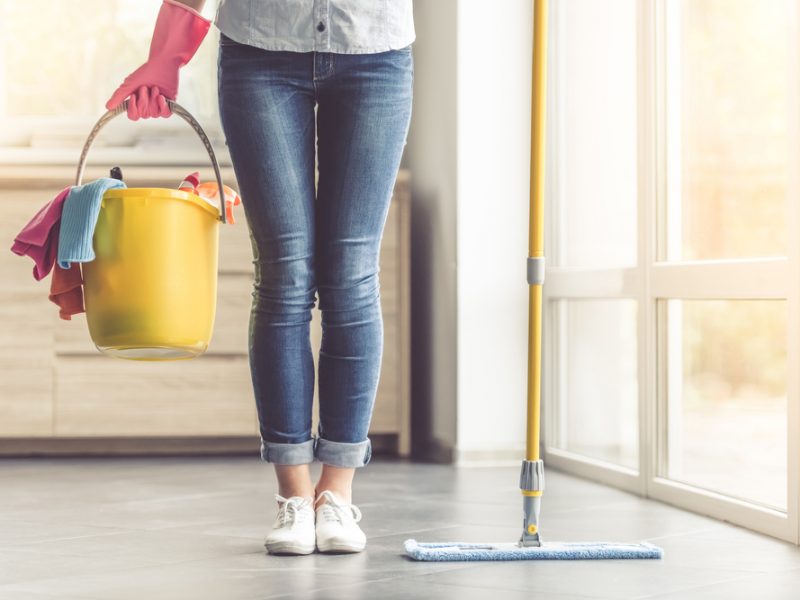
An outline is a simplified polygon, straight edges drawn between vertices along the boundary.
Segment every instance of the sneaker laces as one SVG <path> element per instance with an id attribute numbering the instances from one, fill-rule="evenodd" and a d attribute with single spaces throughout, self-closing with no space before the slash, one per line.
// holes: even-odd
<path id="1" fill-rule="evenodd" d="M 310 505 L 311 501 L 307 498 L 296 496 L 287 499 L 276 492 L 275 498 L 280 504 L 279 511 L 277 517 L 280 520 L 281 526 L 285 526 L 291 520 L 291 526 L 305 519 L 307 512 L 302 509 Z"/>
<path id="2" fill-rule="evenodd" d="M 353 504 L 346 504 L 338 502 L 332 492 L 328 490 L 324 490 L 317 498 L 324 496 L 328 501 L 321 505 L 322 510 L 325 517 L 331 517 L 343 524 L 343 515 L 349 512 L 353 519 L 357 524 L 362 518 L 362 514 L 358 507 Z"/>

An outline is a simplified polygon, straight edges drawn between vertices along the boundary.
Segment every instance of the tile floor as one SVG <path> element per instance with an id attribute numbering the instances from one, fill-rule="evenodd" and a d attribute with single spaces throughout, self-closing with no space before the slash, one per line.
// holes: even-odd
<path id="1" fill-rule="evenodd" d="M 571 541 L 589 540 L 652 541 L 665 549 L 664 560 L 602 561 L 417 562 L 405 557 L 402 542 L 412 536 L 419 541 L 517 541 L 522 514 L 517 467 L 456 469 L 444 465 L 420 464 L 377 457 L 357 474 L 354 501 L 362 511 L 368 545 L 364 553 L 343 555 L 271 556 L 262 547 L 262 537 L 274 517 L 276 485 L 270 467 L 252 458 L 50 459 L 0 460 L 0 600 L 155 599 L 227 600 L 294 599 L 476 599 L 511 600 L 537 598 L 560 600 L 596 598 L 725 599 L 746 598 L 763 600 L 800 598 L 800 549 L 792 545 L 655 502 L 549 470 L 541 524 L 545 539 Z M 315 478 L 321 465 L 314 463 Z"/>

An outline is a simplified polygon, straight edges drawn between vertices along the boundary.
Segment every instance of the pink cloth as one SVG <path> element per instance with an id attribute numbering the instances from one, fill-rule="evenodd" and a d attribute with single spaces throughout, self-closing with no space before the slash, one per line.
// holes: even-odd
<path id="1" fill-rule="evenodd" d="M 59 317 L 64 320 L 71 320 L 71 315 L 85 312 L 84 304 L 82 268 L 80 262 L 73 262 L 68 270 L 56 265 L 51 278 L 51 287 L 48 299 L 59 306 Z"/>
<path id="2" fill-rule="evenodd" d="M 65 188 L 53 199 L 42 207 L 17 235 L 11 248 L 12 252 L 21 256 L 28 255 L 34 260 L 33 276 L 37 281 L 42 279 L 49 274 L 57 258 L 59 228 L 64 202 L 73 186 L 69 185 Z"/>

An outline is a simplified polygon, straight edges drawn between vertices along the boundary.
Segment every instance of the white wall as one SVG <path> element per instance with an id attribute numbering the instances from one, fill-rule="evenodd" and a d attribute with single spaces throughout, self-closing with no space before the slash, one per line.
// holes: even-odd
<path id="1" fill-rule="evenodd" d="M 439 458 L 450 456 L 461 465 L 500 458 L 518 464 L 524 451 L 525 433 L 528 286 L 526 280 L 529 162 L 532 2 L 520 0 L 503 0 L 502 9 L 487 10 L 485 3 L 468 0 L 415 1 L 415 107 L 406 160 L 413 177 L 413 282 L 414 292 L 413 359 L 415 429 L 421 433 L 419 445 L 430 447 Z"/>
<path id="2" fill-rule="evenodd" d="M 532 6 L 531 0 L 505 0 L 488 11 L 486 2 L 460 1 L 458 23 L 458 180 L 457 241 L 458 319 L 458 395 L 457 462 L 463 462 L 494 457 L 520 462 L 524 454 L 527 380 L 526 360 L 527 352 L 528 294 L 526 263 L 528 252 Z"/>
<path id="3" fill-rule="evenodd" d="M 413 3 L 417 38 L 414 44 L 414 102 L 411 125 L 404 160 L 411 171 L 412 191 L 412 358 L 412 456 L 450 463 L 456 443 L 457 362 L 456 345 L 456 320 L 458 299 L 456 293 L 456 246 L 457 150 L 456 146 L 457 0 L 419 0 Z"/>

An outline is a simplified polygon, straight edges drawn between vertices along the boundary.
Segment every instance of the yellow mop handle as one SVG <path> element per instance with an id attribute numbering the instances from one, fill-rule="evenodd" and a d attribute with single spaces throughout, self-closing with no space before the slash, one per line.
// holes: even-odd
<path id="1" fill-rule="evenodd" d="M 529 256 L 544 259 L 543 234 L 544 215 L 545 122 L 546 96 L 547 0 L 534 0 L 534 12 L 532 78 L 530 184 Z M 526 459 L 530 461 L 539 460 L 540 430 L 541 370 L 542 283 L 530 283 L 529 288 L 528 395 L 527 412 L 528 410 Z"/>

